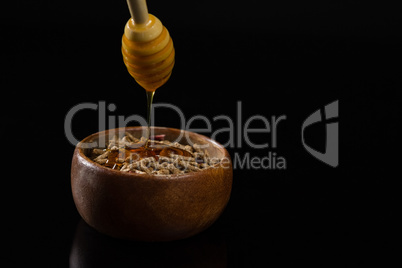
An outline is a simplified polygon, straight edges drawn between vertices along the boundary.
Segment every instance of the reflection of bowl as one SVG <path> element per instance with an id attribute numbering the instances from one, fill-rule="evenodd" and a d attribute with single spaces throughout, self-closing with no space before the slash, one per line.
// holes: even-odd
<path id="1" fill-rule="evenodd" d="M 73 198 L 79 213 L 88 224 L 101 232 L 113 237 L 144 241 L 163 241 L 174 240 L 189 237 L 209 227 L 219 216 L 225 207 L 229 199 L 232 185 L 232 166 L 228 152 L 223 147 L 207 137 L 191 132 L 169 128 L 154 127 L 152 130 L 155 135 L 166 134 L 165 139 L 185 144 L 193 143 L 209 145 L 205 148 L 211 157 L 226 158 L 222 163 L 208 169 L 190 173 L 166 176 L 156 176 L 144 174 L 122 172 L 104 167 L 92 161 L 86 156 L 90 150 L 83 148 L 88 144 L 110 139 L 114 134 L 128 132 L 139 138 L 145 132 L 143 127 L 129 127 L 104 131 L 88 136 L 75 149 L 72 162 L 71 179 Z"/>
<path id="2" fill-rule="evenodd" d="M 208 230 L 190 238 L 176 241 L 156 243 L 152 243 L 137 241 L 128 241 L 109 237 L 98 232 L 89 226 L 82 220 L 80 220 L 76 229 L 70 253 L 70 268 L 81 267 L 79 268 L 94 267 L 173 267 L 177 268 L 200 267 L 216 268 L 221 267 L 227 267 L 227 245 L 224 236 L 222 236 L 220 231 L 213 227 Z"/>

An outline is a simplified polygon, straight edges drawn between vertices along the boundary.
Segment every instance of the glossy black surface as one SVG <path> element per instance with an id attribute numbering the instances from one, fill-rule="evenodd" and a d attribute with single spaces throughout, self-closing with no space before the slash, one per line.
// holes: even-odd
<path id="1" fill-rule="evenodd" d="M 245 7 L 239 3 L 219 2 L 216 10 L 209 12 L 201 2 L 188 2 L 182 12 L 183 1 L 149 1 L 149 10 L 161 19 L 171 33 L 176 50 L 176 63 L 170 81 L 155 94 L 154 103 L 169 103 L 178 106 L 188 120 L 195 115 L 202 115 L 212 121 L 212 132 L 229 125 L 213 118 L 219 115 L 225 115 L 244 126 L 246 120 L 255 114 L 267 117 L 286 115 L 286 119 L 278 126 L 277 148 L 255 149 L 245 144 L 241 131 L 242 145 L 238 146 L 236 129 L 234 146 L 227 146 L 232 157 L 265 157 L 269 151 L 286 158 L 287 170 L 235 168 L 232 197 L 224 213 L 212 227 L 191 239 L 169 243 L 149 244 L 116 240 L 98 233 L 83 222 L 77 212 L 71 196 L 70 181 L 71 158 L 74 147 L 67 140 L 64 129 L 65 116 L 70 109 L 80 103 L 115 105 L 115 111 L 107 111 L 107 124 L 112 117 L 146 114 L 146 94 L 129 76 L 121 59 L 120 44 L 124 25 L 129 15 L 125 2 L 80 2 L 16 1 L 1 11 L 1 93 L 2 180 L 2 217 L 5 248 L 4 267 L 29 267 L 35 264 L 47 267 L 259 267 L 276 264 L 325 263 L 342 263 L 346 257 L 352 257 L 347 263 L 358 264 L 365 260 L 380 258 L 378 252 L 386 249 L 388 261 L 398 253 L 400 241 L 400 196 L 399 161 L 401 109 L 400 20 L 398 9 L 391 4 L 308 2 L 294 1 L 262 7 L 260 2 L 252 1 Z M 335 100 L 339 100 L 339 166 L 334 169 L 315 159 L 303 148 L 300 130 L 305 119 L 316 110 Z M 98 111 L 88 109 L 76 113 L 71 126 L 74 137 L 81 139 L 99 130 Z M 156 112 L 156 125 L 179 128 L 181 123 L 175 111 L 160 107 Z M 306 141 L 314 147 L 323 149 L 325 142 L 325 125 L 316 125 L 306 133 Z M 254 143 L 272 142 L 270 133 L 254 133 L 249 135 Z M 221 143 L 227 142 L 228 134 L 220 134 L 215 137 Z M 222 23 L 211 31 L 212 19 L 222 19 Z M 205 124 L 201 121 L 192 123 L 191 128 L 206 128 Z M 263 122 L 254 122 L 250 127 L 261 128 Z M 242 112 L 239 118 L 239 101 Z"/>

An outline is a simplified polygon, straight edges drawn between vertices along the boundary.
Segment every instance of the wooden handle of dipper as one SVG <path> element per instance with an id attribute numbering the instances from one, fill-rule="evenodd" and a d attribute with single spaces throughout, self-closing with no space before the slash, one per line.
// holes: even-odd
<path id="1" fill-rule="evenodd" d="M 147 7 L 146 0 L 127 0 L 127 2 L 131 16 L 134 21 L 135 24 L 143 24 L 147 23 L 149 19 L 148 14 L 148 9 Z"/>

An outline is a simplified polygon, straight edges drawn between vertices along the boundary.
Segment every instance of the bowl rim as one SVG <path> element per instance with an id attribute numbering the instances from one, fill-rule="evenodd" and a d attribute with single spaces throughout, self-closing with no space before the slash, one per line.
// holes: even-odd
<path id="1" fill-rule="evenodd" d="M 93 161 L 87 156 L 83 153 L 85 148 L 79 146 L 89 139 L 111 131 L 115 131 L 118 133 L 121 131 L 126 131 L 130 132 L 130 129 L 139 129 L 148 128 L 145 126 L 133 126 L 129 127 L 122 127 L 120 128 L 108 129 L 91 134 L 83 139 L 76 145 L 74 155 L 76 154 L 79 157 L 84 160 L 83 164 L 90 167 L 95 168 L 121 176 L 126 177 L 130 177 L 143 178 L 149 180 L 181 180 L 185 178 L 190 179 L 195 177 L 194 174 L 200 174 L 198 175 L 206 174 L 210 172 L 215 169 L 228 169 L 232 170 L 232 163 L 231 158 L 228 152 L 224 146 L 216 141 L 211 139 L 208 137 L 198 133 L 180 129 L 167 127 L 151 126 L 151 128 L 163 130 L 164 129 L 168 130 L 172 130 L 186 133 L 190 133 L 199 137 L 216 147 L 217 147 L 223 151 L 224 155 L 222 158 L 228 159 L 229 168 L 222 167 L 220 163 L 218 163 L 206 169 L 199 170 L 199 171 L 180 174 L 159 175 L 151 174 L 145 174 L 130 172 L 123 172 L 119 170 L 115 170 L 101 165 Z"/>

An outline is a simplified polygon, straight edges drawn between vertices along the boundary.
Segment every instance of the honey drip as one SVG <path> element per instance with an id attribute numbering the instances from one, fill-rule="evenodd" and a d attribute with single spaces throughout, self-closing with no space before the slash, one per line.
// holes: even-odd
<path id="1" fill-rule="evenodd" d="M 115 150 L 108 149 L 110 153 L 104 166 L 114 169 L 120 169 L 123 165 L 126 160 L 130 162 L 134 162 L 149 157 L 154 157 L 157 161 L 159 158 L 159 156 L 163 156 L 170 157 L 171 155 L 192 156 L 188 151 L 182 150 L 178 148 L 169 146 L 164 144 L 155 143 L 150 140 L 151 134 L 151 128 L 152 108 L 153 98 L 156 90 L 146 90 L 147 102 L 147 128 L 146 139 L 145 143 L 137 144 L 137 147 L 132 147 L 122 148 Z"/>
<path id="2" fill-rule="evenodd" d="M 151 121 L 152 105 L 153 99 L 155 92 L 156 91 L 146 91 L 147 97 L 147 123 L 148 125 L 147 130 L 147 134 L 146 138 L 147 138 L 145 145 L 145 148 L 149 147 L 148 146 L 151 130 L 150 125 L 151 127 Z"/>
<path id="3" fill-rule="evenodd" d="M 163 144 L 156 143 L 148 140 L 145 144 L 139 144 L 138 147 L 133 147 L 121 148 L 117 150 L 113 150 L 107 149 L 111 151 L 104 166 L 114 169 L 120 169 L 127 158 L 131 161 L 138 161 L 145 158 L 152 157 L 158 161 L 160 156 L 170 157 L 172 155 L 176 155 L 188 157 L 192 156 L 188 151 L 184 150 L 174 147 Z"/>

